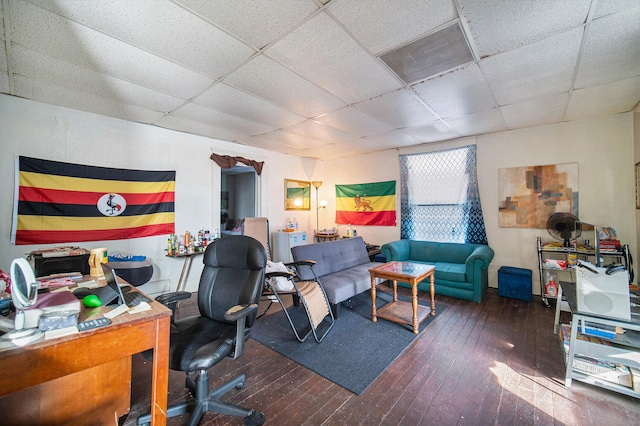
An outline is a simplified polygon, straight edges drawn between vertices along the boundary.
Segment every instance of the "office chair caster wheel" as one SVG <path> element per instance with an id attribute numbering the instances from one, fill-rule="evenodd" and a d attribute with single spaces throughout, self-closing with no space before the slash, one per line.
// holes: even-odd
<path id="1" fill-rule="evenodd" d="M 235 386 L 235 389 L 239 390 L 243 388 L 244 386 L 244 381 L 239 383 Z"/>
<path id="2" fill-rule="evenodd" d="M 247 426 L 258 426 L 263 425 L 265 421 L 265 417 L 263 413 L 258 412 L 254 410 L 253 409 L 251 413 L 248 417 L 244 417 L 244 425 Z"/>

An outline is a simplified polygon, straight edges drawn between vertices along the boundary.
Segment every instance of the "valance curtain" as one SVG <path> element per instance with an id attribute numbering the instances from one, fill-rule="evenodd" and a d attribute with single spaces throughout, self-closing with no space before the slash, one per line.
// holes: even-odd
<path id="1" fill-rule="evenodd" d="M 253 160 L 248 159 L 243 157 L 223 155 L 211 154 L 210 159 L 217 163 L 221 168 L 226 169 L 230 169 L 236 166 L 237 163 L 239 162 L 249 166 L 253 167 L 258 175 L 260 175 L 264 164 L 264 162 L 260 162 Z"/>
<path id="2" fill-rule="evenodd" d="M 401 238 L 445 242 L 458 242 L 487 244 L 486 232 L 481 208 L 476 171 L 476 144 L 464 147 L 427 153 L 400 155 L 401 195 Z"/>

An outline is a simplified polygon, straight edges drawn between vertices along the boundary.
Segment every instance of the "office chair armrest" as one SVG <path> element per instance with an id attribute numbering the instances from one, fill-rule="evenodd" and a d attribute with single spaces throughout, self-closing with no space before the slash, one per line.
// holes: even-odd
<path id="1" fill-rule="evenodd" d="M 246 317 L 254 312 L 257 312 L 258 308 L 258 304 L 249 304 L 247 305 L 237 305 L 232 307 L 225 312 L 224 318 L 229 321 L 237 321 L 242 318 Z"/>
<path id="2" fill-rule="evenodd" d="M 156 297 L 155 300 L 164 305 L 169 306 L 170 304 L 178 302 L 178 301 L 187 299 L 191 297 L 191 293 L 186 291 L 180 291 L 174 292 L 166 293 Z"/>
<path id="3" fill-rule="evenodd" d="M 247 305 L 237 305 L 232 307 L 225 312 L 224 317 L 227 321 L 236 321 L 236 332 L 235 345 L 232 358 L 236 359 L 243 354 L 245 341 L 249 336 L 245 327 L 247 316 L 258 311 L 258 304 L 249 304 Z"/>
<path id="4" fill-rule="evenodd" d="M 191 293 L 184 291 L 180 291 L 176 292 L 172 292 L 166 293 L 156 297 L 155 300 L 165 306 L 172 310 L 170 321 L 172 324 L 176 316 L 175 315 L 178 301 L 187 299 L 191 297 Z"/>

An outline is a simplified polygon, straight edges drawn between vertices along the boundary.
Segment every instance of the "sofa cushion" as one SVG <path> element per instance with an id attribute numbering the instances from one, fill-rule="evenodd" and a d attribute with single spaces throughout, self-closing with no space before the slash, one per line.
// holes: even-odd
<path id="1" fill-rule="evenodd" d="M 449 281 L 460 282 L 466 282 L 466 267 L 465 263 L 461 264 L 442 262 L 437 262 L 433 265 L 437 268 L 435 273 L 437 279 L 441 279 Z"/>
<path id="2" fill-rule="evenodd" d="M 336 304 L 348 299 L 363 292 L 371 289 L 371 282 L 369 270 L 373 267 L 380 265 L 380 263 L 367 262 L 363 264 L 352 267 L 345 270 L 339 271 L 319 277 L 320 282 L 325 290 L 327 297 L 331 303 Z"/>
<path id="3" fill-rule="evenodd" d="M 318 277 L 322 277 L 329 274 L 340 271 L 363 264 L 370 264 L 370 260 L 362 237 L 356 237 L 339 240 L 291 247 L 293 261 L 312 260 L 316 262 L 313 270 Z M 298 270 L 301 279 L 306 280 L 313 279 L 313 275 L 308 268 L 303 267 Z"/>

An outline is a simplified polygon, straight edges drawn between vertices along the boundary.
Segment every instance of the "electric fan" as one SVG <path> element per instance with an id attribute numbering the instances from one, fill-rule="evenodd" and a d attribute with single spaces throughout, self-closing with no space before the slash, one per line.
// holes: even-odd
<path id="1" fill-rule="evenodd" d="M 570 247 L 571 240 L 576 240 L 581 234 L 580 220 L 575 215 L 568 213 L 554 213 L 547 219 L 546 228 L 551 236 L 563 242 L 564 247 Z"/>

